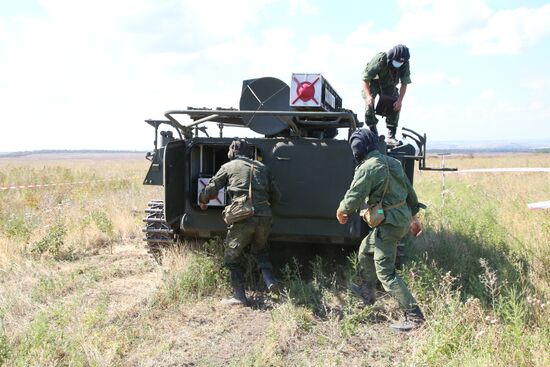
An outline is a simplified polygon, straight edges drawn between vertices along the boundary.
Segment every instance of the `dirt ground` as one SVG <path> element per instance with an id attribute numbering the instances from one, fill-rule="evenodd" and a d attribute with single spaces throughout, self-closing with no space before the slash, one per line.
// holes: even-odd
<path id="1" fill-rule="evenodd" d="M 389 329 L 387 321 L 377 324 L 365 324 L 359 332 L 348 338 L 342 337 L 338 320 L 323 318 L 316 319 L 314 331 L 286 335 L 284 331 L 277 331 L 278 324 L 273 322 L 273 310 L 284 301 L 269 302 L 263 293 L 250 294 L 252 301 L 251 307 L 230 307 L 221 305 L 219 298 L 209 297 L 163 310 L 157 310 L 144 313 L 155 294 L 162 285 L 166 270 L 154 262 L 141 243 L 137 241 L 129 244 L 119 244 L 98 254 L 60 265 L 57 270 L 65 273 L 102 271 L 105 275 L 84 290 L 82 297 L 88 305 L 107 300 L 107 313 L 109 322 L 120 324 L 120 319 L 134 324 L 135 328 L 148 330 L 137 332 L 138 338 L 132 341 L 130 349 L 125 351 L 122 360 L 123 365 L 134 366 L 214 366 L 237 365 L 316 365 L 371 366 L 398 365 L 405 362 L 406 351 L 402 346 L 413 334 L 397 334 Z M 277 348 L 275 360 L 257 358 L 250 360 L 247 356 L 261 356 L 275 352 L 261 348 Z M 279 338 L 270 344 L 266 342 L 275 333 L 279 333 Z M 66 299 L 71 299 L 75 294 L 65 294 Z"/>

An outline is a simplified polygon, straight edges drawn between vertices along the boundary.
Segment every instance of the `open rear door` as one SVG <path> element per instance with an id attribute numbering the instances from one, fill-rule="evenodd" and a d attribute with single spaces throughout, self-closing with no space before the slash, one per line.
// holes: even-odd
<path id="1" fill-rule="evenodd" d="M 165 212 L 165 219 L 169 226 L 176 221 L 185 213 L 185 201 L 189 190 L 187 177 L 186 145 L 184 140 L 177 140 L 168 143 L 165 147 L 164 152 L 163 170 L 164 178 L 165 204 L 164 208 Z"/>

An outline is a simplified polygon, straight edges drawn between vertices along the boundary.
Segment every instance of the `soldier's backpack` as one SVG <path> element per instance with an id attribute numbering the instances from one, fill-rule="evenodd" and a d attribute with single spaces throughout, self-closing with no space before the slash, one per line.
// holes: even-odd
<path id="1" fill-rule="evenodd" d="M 223 218 L 226 224 L 229 225 L 243 220 L 252 217 L 254 214 L 254 207 L 252 201 L 252 182 L 254 166 L 252 163 L 250 173 L 250 179 L 249 186 L 248 195 L 243 195 L 236 198 L 230 204 L 226 206 L 223 212 Z"/>
<path id="2" fill-rule="evenodd" d="M 361 210 L 360 213 L 361 218 L 368 224 L 370 228 L 374 228 L 378 226 L 382 223 L 385 218 L 384 211 L 382 204 L 383 200 L 389 184 L 390 176 L 389 168 L 387 158 L 385 158 L 385 161 L 388 175 L 385 184 L 381 199 L 378 203 L 371 205 L 366 208 Z"/>
<path id="3" fill-rule="evenodd" d="M 393 104 L 397 101 L 397 97 L 389 95 L 384 95 L 380 94 L 377 104 L 375 108 L 375 114 L 387 117 L 393 114 L 394 113 L 394 109 Z"/>
<path id="4" fill-rule="evenodd" d="M 382 205 L 383 200 L 389 184 L 390 177 L 390 173 L 388 164 L 387 157 L 385 157 L 385 161 L 388 175 L 386 181 L 381 199 L 378 203 L 371 205 L 366 208 L 361 210 L 360 213 L 361 218 L 368 224 L 370 228 L 374 228 L 380 225 L 384 221 L 385 217 L 385 210 L 387 210 L 399 207 L 405 204 L 407 201 L 402 201 L 398 203 L 384 208 Z"/>

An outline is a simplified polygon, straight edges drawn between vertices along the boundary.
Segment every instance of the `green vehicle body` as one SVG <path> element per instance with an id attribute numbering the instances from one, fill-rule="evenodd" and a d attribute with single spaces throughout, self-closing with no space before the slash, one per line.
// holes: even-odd
<path id="1" fill-rule="evenodd" d="M 363 125 L 352 111 L 343 109 L 331 112 L 286 110 L 281 111 L 257 110 L 251 111 L 228 109 L 189 109 L 165 112 L 166 120 L 145 120 L 154 127 L 156 138 L 162 126 L 169 126 L 177 131 L 179 136 L 175 138 L 166 132 L 161 132 L 161 145 L 155 137 L 155 149 L 146 156 L 152 163 L 143 183 L 147 185 L 162 185 L 164 189 L 164 199 L 152 201 L 146 211 L 145 239 L 150 252 L 157 258 L 161 249 L 177 241 L 203 239 L 226 235 L 226 226 L 222 218 L 223 205 L 209 207 L 204 211 L 198 206 L 199 179 L 206 180 L 214 175 L 221 166 L 228 161 L 227 154 L 229 145 L 234 138 L 199 136 L 205 129 L 199 125 L 206 121 L 214 121 L 219 125 L 221 137 L 224 126 L 241 126 L 245 129 L 251 116 L 284 121 L 290 127 L 276 134 L 246 139 L 253 148 L 255 156 L 270 168 L 282 196 L 281 201 L 272 207 L 273 225 L 269 240 L 273 241 L 300 244 L 324 245 L 328 244 L 358 246 L 361 240 L 370 230 L 357 214 L 351 216 L 347 224 L 341 226 L 334 217 L 339 203 L 351 183 L 356 163 L 348 141 L 334 138 L 335 129 L 347 129 L 348 134 Z M 380 150 L 401 161 L 408 177 L 413 183 L 415 164 L 418 160 L 420 169 L 430 169 L 425 166 L 425 137 L 405 128 L 403 136 L 415 144 L 405 144 L 393 149 L 388 149 L 384 143 L 380 143 Z M 182 115 L 189 116 L 194 123 L 182 126 L 177 118 Z"/>

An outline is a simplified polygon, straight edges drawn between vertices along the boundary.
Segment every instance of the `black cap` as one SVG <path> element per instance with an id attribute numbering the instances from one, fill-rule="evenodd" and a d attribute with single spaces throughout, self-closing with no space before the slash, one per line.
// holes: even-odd
<path id="1" fill-rule="evenodd" d="M 250 151 L 248 143 L 243 139 L 233 140 L 229 148 L 228 154 L 228 158 L 231 160 L 235 158 L 238 155 L 248 157 L 250 156 Z"/>
<path id="2" fill-rule="evenodd" d="M 410 58 L 410 54 L 409 49 L 404 45 L 400 44 L 395 46 L 387 53 L 388 57 L 388 62 L 391 60 L 395 60 L 401 62 L 405 62 L 409 60 Z"/>
<path id="3" fill-rule="evenodd" d="M 376 134 L 369 129 L 358 129 L 353 132 L 349 140 L 353 154 L 356 160 L 359 161 L 363 160 L 368 153 L 376 149 L 377 149 L 378 137 Z"/>

